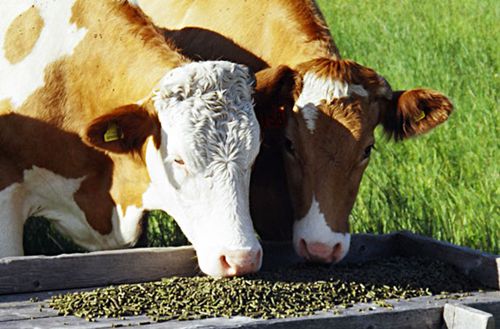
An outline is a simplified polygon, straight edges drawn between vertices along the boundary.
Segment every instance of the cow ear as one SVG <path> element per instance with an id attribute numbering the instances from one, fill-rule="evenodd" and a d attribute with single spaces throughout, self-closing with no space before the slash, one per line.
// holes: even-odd
<path id="1" fill-rule="evenodd" d="M 85 131 L 84 140 L 89 144 L 100 149 L 117 153 L 125 153 L 129 152 L 140 151 L 147 138 L 152 135 L 156 143 L 159 144 L 160 134 L 160 124 L 156 115 L 149 112 L 141 106 L 136 104 L 130 104 L 115 109 L 111 112 L 96 118 L 88 125 Z"/>
<path id="2" fill-rule="evenodd" d="M 381 113 L 381 122 L 387 135 L 397 141 L 405 139 L 413 136 L 422 134 L 432 129 L 447 120 L 453 109 L 451 101 L 445 96 L 438 92 L 426 89 L 412 89 L 414 90 L 398 91 L 394 92 L 387 108 L 383 109 Z"/>
<path id="3" fill-rule="evenodd" d="M 267 128 L 280 127 L 285 125 L 286 111 L 291 110 L 293 105 L 293 92 L 295 88 L 296 80 L 296 76 L 295 72 L 287 66 L 281 65 L 276 67 L 266 69 L 259 71 L 256 75 L 256 86 L 254 95 L 255 105 L 255 112 L 262 127 Z"/>

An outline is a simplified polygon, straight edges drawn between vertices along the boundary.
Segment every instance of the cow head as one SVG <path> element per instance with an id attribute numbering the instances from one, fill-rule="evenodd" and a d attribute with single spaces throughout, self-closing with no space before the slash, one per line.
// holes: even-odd
<path id="1" fill-rule="evenodd" d="M 258 123 L 254 115 L 251 95 L 253 78 L 244 66 L 220 61 L 187 64 L 170 71 L 160 81 L 158 89 L 150 99 L 141 104 L 127 105 L 95 120 L 87 129 L 87 141 L 93 145 L 114 153 L 136 153 L 144 159 L 151 181 L 150 187 L 144 194 L 144 206 L 151 209 L 163 209 L 173 216 L 187 237 L 196 249 L 201 270 L 209 275 L 218 276 L 239 275 L 259 270 L 263 251 L 255 236 L 249 212 L 249 184 L 251 167 L 258 153 L 260 144 L 260 133 Z"/>
<path id="2" fill-rule="evenodd" d="M 262 71 L 257 74 L 257 99 L 256 110 L 261 118 L 264 111 L 275 113 L 277 108 L 286 113 L 286 125 L 283 129 L 282 146 L 289 189 L 294 212 L 293 243 L 298 254 L 309 260 L 329 263 L 341 260 L 348 252 L 350 241 L 348 217 L 352 209 L 362 176 L 369 162 L 371 152 L 375 144 L 374 128 L 381 123 L 387 135 L 399 141 L 428 131 L 447 119 L 452 110 L 452 104 L 443 94 L 425 89 L 417 89 L 402 91 L 393 91 L 385 79 L 372 70 L 351 61 L 320 58 L 301 64 L 293 71 L 283 66 Z"/>

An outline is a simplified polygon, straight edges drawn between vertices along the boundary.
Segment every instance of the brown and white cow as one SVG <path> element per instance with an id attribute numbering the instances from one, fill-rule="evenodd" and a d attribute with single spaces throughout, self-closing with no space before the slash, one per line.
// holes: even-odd
<path id="1" fill-rule="evenodd" d="M 390 137 L 401 140 L 426 132 L 445 121 L 452 110 L 452 103 L 441 93 L 425 89 L 393 91 L 385 79 L 369 68 L 341 58 L 322 15 L 313 0 L 251 0 L 253 1 L 138 0 L 139 5 L 158 27 L 165 28 L 165 35 L 172 38 L 184 54 L 196 59 L 220 58 L 246 64 L 256 71 L 262 70 L 257 75 L 256 109 L 264 134 L 261 152 L 256 162 L 251 184 L 251 211 L 256 229 L 264 238 L 286 238 L 287 219 L 292 212 L 294 217 L 293 232 L 294 246 L 299 254 L 307 259 L 325 262 L 339 261 L 346 255 L 350 242 L 348 218 L 353 206 L 362 175 L 368 164 L 371 151 L 375 143 L 373 131 L 380 123 Z"/>
<path id="2" fill-rule="evenodd" d="M 90 250 L 126 247 L 135 243 L 140 233 L 140 222 L 146 209 L 162 209 L 172 214 L 196 249 L 201 270 L 213 276 L 237 275 L 258 270 L 262 259 L 261 247 L 255 236 L 249 212 L 248 197 L 250 170 L 259 150 L 260 134 L 252 103 L 253 77 L 245 66 L 222 61 L 191 63 L 168 44 L 140 10 L 123 1 L 81 0 L 9 0 L 1 2 L 0 41 L 0 257 L 22 255 L 23 224 L 29 216 L 44 216 L 54 221 L 56 228 L 82 246 Z"/>

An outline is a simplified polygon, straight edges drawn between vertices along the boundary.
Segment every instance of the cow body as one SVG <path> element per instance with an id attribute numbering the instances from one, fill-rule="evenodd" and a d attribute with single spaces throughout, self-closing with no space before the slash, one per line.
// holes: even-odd
<path id="1" fill-rule="evenodd" d="M 166 42 L 141 11 L 125 2 L 73 0 L 13 1 L 1 3 L 3 19 L 0 25 L 0 124 L 0 220 L 3 228 L 0 233 L 0 257 L 22 255 L 22 234 L 24 221 L 30 216 L 43 216 L 53 220 L 56 228 L 82 246 L 90 250 L 119 248 L 134 245 L 140 233 L 140 223 L 145 209 L 162 209 L 172 214 L 197 250 L 201 270 L 220 277 L 258 270 L 262 255 L 261 248 L 254 236 L 248 209 L 248 187 L 251 167 L 259 148 L 259 128 L 253 112 L 251 95 L 253 79 L 245 67 L 222 61 L 191 63 Z"/>
<path id="2" fill-rule="evenodd" d="M 286 238 L 292 227 L 286 229 L 288 215 L 293 214 L 293 235 L 294 247 L 300 255 L 310 260 L 325 262 L 339 261 L 347 254 L 350 242 L 348 218 L 353 206 L 362 175 L 368 164 L 370 153 L 375 143 L 373 131 L 381 123 L 388 135 L 400 140 L 426 132 L 447 119 L 452 110 L 452 104 L 443 94 L 426 89 L 393 91 L 385 79 L 371 69 L 341 58 L 317 5 L 311 0 L 264 0 L 223 2 L 215 0 L 202 1 L 184 0 L 138 0 L 139 5 L 158 27 L 165 29 L 164 34 L 173 39 L 185 55 L 195 59 L 221 58 L 247 64 L 257 72 L 256 110 L 264 135 L 262 150 L 256 162 L 251 187 L 251 211 L 257 231 L 265 238 Z"/>

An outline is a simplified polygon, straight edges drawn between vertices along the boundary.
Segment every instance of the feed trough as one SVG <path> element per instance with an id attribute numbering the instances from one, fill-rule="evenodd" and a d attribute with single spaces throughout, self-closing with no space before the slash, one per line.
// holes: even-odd
<path id="1" fill-rule="evenodd" d="M 141 326 L 147 328 L 181 328 L 186 327 L 209 328 L 322 328 L 326 327 L 347 328 L 441 328 L 445 325 L 449 328 L 494 328 L 494 320 L 500 326 L 499 257 L 405 232 L 384 235 L 359 234 L 353 236 L 351 249 L 342 266 L 359 266 L 389 259 L 411 260 L 427 257 L 455 267 L 463 275 L 482 287 L 464 294 L 432 295 L 421 294 L 415 298 L 393 298 L 382 302 L 371 300 L 306 314 L 290 314 L 291 317 L 279 318 L 253 317 L 230 314 L 228 318 L 219 317 L 181 321 L 177 319 L 161 322 L 145 314 L 111 318 L 97 317 L 90 322 L 75 316 L 60 316 L 57 311 L 49 307 L 50 298 L 72 291 L 93 291 L 93 288 L 126 283 L 148 282 L 176 276 L 192 276 L 198 274 L 194 252 L 191 247 L 133 249 L 53 256 L 34 256 L 6 258 L 0 261 L 0 328 L 32 327 L 45 328 L 65 327 L 92 328 L 109 328 L 119 326 Z M 303 266 L 288 243 L 264 243 L 264 273 L 277 273 L 288 266 Z M 321 272 L 336 271 L 335 267 L 329 268 L 322 267 Z"/>

